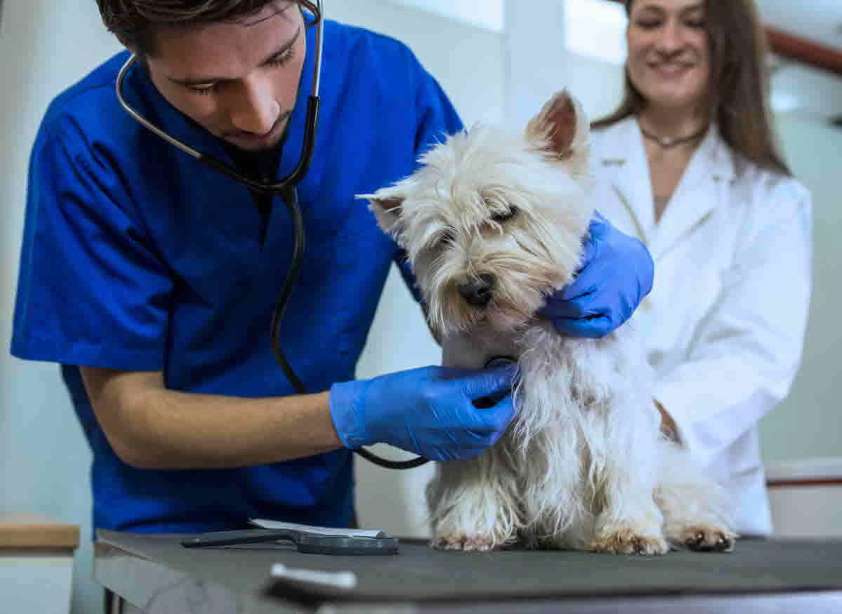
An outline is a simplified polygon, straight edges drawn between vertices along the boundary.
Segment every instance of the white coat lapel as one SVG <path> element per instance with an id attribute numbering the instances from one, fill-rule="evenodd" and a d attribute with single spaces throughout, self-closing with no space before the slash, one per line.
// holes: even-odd
<path id="1" fill-rule="evenodd" d="M 600 135 L 595 148 L 596 163 L 603 167 L 599 170 L 608 180 L 627 213 L 631 217 L 639 238 L 648 245 L 654 237 L 654 216 L 652 192 L 648 165 L 641 135 L 635 118 L 630 117 L 608 128 Z"/>
<path id="2" fill-rule="evenodd" d="M 731 152 L 719 135 L 718 129 L 714 126 L 708 133 L 691 159 L 681 179 L 658 224 L 657 231 L 649 246 L 653 256 L 657 259 L 678 243 L 682 237 L 705 219 L 720 203 L 723 192 L 722 187 L 734 179 L 734 166 Z"/>

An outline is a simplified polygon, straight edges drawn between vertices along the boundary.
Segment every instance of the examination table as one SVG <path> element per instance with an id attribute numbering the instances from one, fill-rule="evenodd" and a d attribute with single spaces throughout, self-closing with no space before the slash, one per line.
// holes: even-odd
<path id="1" fill-rule="evenodd" d="M 127 603 L 153 614 L 197 613 L 210 614 L 249 614 L 276 612 L 524 612 L 630 613 L 697 612 L 842 612 L 842 540 L 739 540 L 733 554 L 674 552 L 650 558 L 576 552 L 507 550 L 488 553 L 437 552 L 418 540 L 402 540 L 399 555 L 361 557 L 300 554 L 288 543 L 208 549 L 185 549 L 180 544 L 181 535 L 152 536 L 99 531 L 96 547 L 95 579 Z M 271 567 L 280 562 L 290 568 L 329 571 L 354 571 L 358 586 L 350 590 L 269 577 Z"/>

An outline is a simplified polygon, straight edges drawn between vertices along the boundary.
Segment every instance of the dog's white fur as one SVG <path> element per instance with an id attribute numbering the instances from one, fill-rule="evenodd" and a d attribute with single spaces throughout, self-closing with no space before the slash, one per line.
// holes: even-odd
<path id="1" fill-rule="evenodd" d="M 425 301 L 430 326 L 443 345 L 445 365 L 480 369 L 493 356 L 517 356 L 520 378 L 515 394 L 518 411 L 512 426 L 499 442 L 476 459 L 440 464 L 428 491 L 436 547 L 483 551 L 521 540 L 528 545 L 628 553 L 659 554 L 668 551 L 668 543 L 700 549 L 729 549 L 734 541 L 720 489 L 693 466 L 686 451 L 660 434 L 660 419 L 652 401 L 649 369 L 630 323 L 600 340 L 564 337 L 533 315 L 544 303 L 546 293 L 570 283 L 578 266 L 592 210 L 588 200 L 588 122 L 578 104 L 564 92 L 555 95 L 520 135 L 483 125 L 453 136 L 427 153 L 417 173 L 368 197 L 379 222 L 407 252 Z M 459 286 L 484 274 L 494 275 L 493 297 L 485 307 L 472 305 L 460 294 Z"/>

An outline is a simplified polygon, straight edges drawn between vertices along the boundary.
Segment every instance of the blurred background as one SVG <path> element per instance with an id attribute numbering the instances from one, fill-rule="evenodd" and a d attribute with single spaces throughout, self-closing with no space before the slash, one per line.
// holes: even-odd
<path id="1" fill-rule="evenodd" d="M 90 455 L 55 365 L 22 362 L 8 356 L 25 197 L 25 181 L 29 151 L 42 115 L 51 98 L 120 48 L 102 25 L 92 0 L 0 1 L 0 219 L 0 512 L 36 512 L 82 526 L 82 546 L 76 555 L 73 606 L 76 613 L 98 612 L 102 592 L 91 580 L 89 465 Z M 842 199 L 839 188 L 842 164 L 842 4 L 839 0 L 758 0 L 776 52 L 772 59 L 772 102 L 784 152 L 795 174 L 814 194 L 815 244 L 814 295 L 803 366 L 789 399 L 762 422 L 764 457 L 773 475 L 784 476 L 796 471 L 842 475 L 839 463 L 842 452 L 842 328 L 836 321 L 842 310 L 842 241 Z M 477 121 L 523 123 L 552 92 L 565 86 L 582 101 L 592 119 L 613 110 L 621 94 L 625 17 L 622 5 L 605 0 L 344 0 L 326 3 L 329 18 L 370 28 L 407 42 L 448 93 L 468 126 Z M 394 272 L 388 282 L 358 373 L 359 377 L 439 362 L 440 354 L 407 290 Z M 427 535 L 422 489 L 432 472 L 430 466 L 403 473 L 387 472 L 362 462 L 357 465 L 359 511 L 362 525 L 382 527 L 398 535 Z"/>

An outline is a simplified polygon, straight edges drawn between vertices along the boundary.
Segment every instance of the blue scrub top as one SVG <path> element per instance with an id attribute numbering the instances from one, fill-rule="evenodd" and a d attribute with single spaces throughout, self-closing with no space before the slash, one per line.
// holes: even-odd
<path id="1" fill-rule="evenodd" d="M 344 450 L 283 463 L 227 470 L 171 471 L 140 470 L 123 463 L 114 453 L 96 421 L 80 380 L 78 365 L 134 371 L 163 371 L 168 389 L 245 397 L 284 396 L 294 392 L 273 359 L 269 338 L 270 317 L 290 260 L 291 228 L 284 204 L 276 197 L 263 242 L 261 215 L 247 189 L 202 165 L 146 131 L 122 111 L 113 92 L 116 75 L 127 54 L 115 56 L 54 100 L 45 117 L 33 149 L 11 353 L 21 358 L 59 363 L 93 455 L 94 527 L 143 532 L 187 532 L 237 528 L 254 516 L 331 526 L 348 526 L 354 519 L 351 452 Z M 405 46 L 390 38 L 331 22 L 326 22 L 319 130 L 311 168 L 298 188 L 308 240 L 303 266 L 282 326 L 282 345 L 309 392 L 325 391 L 334 382 L 352 379 L 391 263 L 399 255 L 396 247 L 377 227 L 373 215 L 355 194 L 369 193 L 414 171 L 417 157 L 431 144 L 463 127 L 446 95 Z M 149 118 L 194 147 L 230 162 L 224 144 L 167 104 L 137 65 L 126 79 L 127 97 Z M 277 175 L 285 176 L 299 159 L 314 57 L 309 53 Z M 314 30 L 308 29 L 308 49 L 314 49 Z"/>

